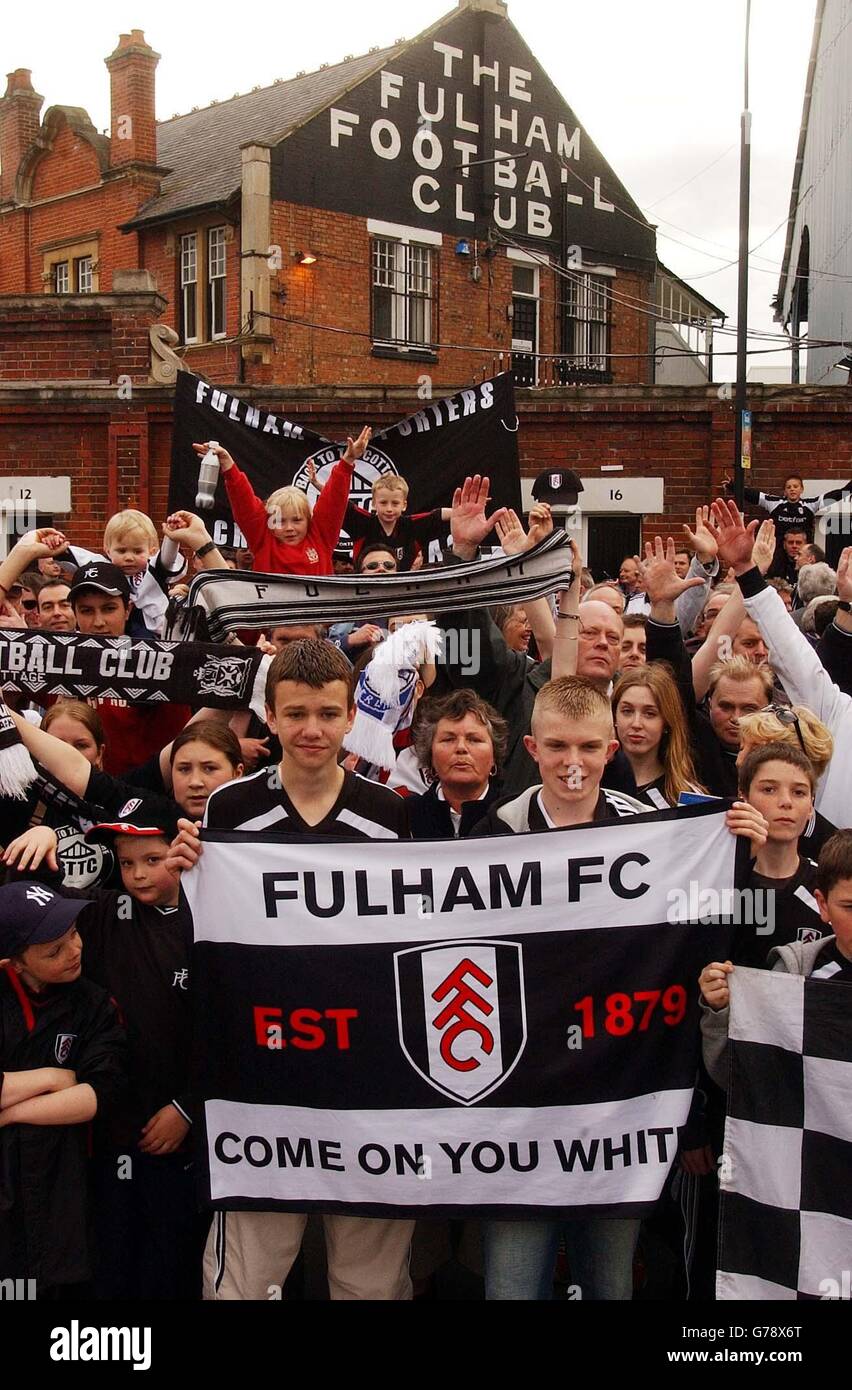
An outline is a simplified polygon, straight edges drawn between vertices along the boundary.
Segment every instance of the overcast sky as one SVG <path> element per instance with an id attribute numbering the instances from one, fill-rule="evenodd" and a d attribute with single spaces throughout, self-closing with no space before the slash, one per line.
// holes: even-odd
<path id="1" fill-rule="evenodd" d="M 621 180 L 658 229 L 659 258 L 736 320 L 736 267 L 724 267 L 737 256 L 739 116 L 741 109 L 745 0 L 600 0 L 581 6 L 572 0 L 509 0 L 510 17 Z M 139 27 L 162 57 L 157 70 L 157 108 L 161 119 L 318 66 L 419 32 L 451 9 L 449 0 L 427 0 L 404 8 L 386 0 L 325 0 L 321 3 L 206 6 L 163 0 L 89 0 L 81 12 L 53 0 L 36 5 L 6 5 L 2 25 L 3 71 L 28 66 L 45 103 L 85 106 L 99 130 L 109 125 L 108 75 L 102 59 L 115 47 L 119 32 Z M 753 0 L 751 38 L 752 181 L 750 245 L 757 248 L 750 271 L 749 326 L 777 331 L 769 304 L 777 287 L 816 0 Z M 734 378 L 734 358 L 717 358 L 716 379 Z M 788 362 L 787 354 L 750 357 L 750 364 Z M 717 349 L 733 348 L 734 342 L 717 338 Z"/>

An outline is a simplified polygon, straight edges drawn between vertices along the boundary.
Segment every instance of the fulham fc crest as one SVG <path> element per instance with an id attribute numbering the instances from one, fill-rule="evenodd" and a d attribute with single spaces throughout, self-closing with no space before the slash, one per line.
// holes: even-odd
<path id="1" fill-rule="evenodd" d="M 519 1062 L 526 1042 L 526 1021 L 521 946 L 511 942 L 476 940 L 413 948 L 395 953 L 398 1028 L 401 1047 L 409 1063 L 428 1083 L 443 1094 L 465 1105 L 476 1103 L 498 1088 Z"/>
<path id="2" fill-rule="evenodd" d="M 61 1033 L 57 1035 L 55 1045 L 55 1055 L 56 1061 L 59 1066 L 64 1066 L 68 1059 L 71 1053 L 72 1047 L 77 1038 L 76 1034 Z"/>

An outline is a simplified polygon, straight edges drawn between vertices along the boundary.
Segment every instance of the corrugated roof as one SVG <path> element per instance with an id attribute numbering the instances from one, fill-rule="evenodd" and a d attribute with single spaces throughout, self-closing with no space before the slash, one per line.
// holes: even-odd
<path id="1" fill-rule="evenodd" d="M 225 201 L 241 188 L 241 145 L 251 141 L 271 144 L 369 75 L 403 46 L 397 44 L 285 81 L 158 123 L 157 130 L 157 164 L 172 171 L 163 178 L 160 194 L 141 209 L 125 226 L 137 227 L 201 207 Z"/>

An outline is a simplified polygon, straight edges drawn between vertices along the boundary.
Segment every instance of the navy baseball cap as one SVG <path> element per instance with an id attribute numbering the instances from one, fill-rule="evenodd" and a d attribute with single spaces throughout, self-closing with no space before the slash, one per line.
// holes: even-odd
<path id="1" fill-rule="evenodd" d="M 38 882 L 31 880 L 23 880 L 0 887 L 0 959 L 19 955 L 30 946 L 49 943 L 62 937 L 72 926 L 82 911 L 91 905 L 89 900 L 68 898 Z"/>
<path id="2" fill-rule="evenodd" d="M 94 561 L 77 568 L 72 577 L 68 598 L 72 603 L 82 590 L 93 589 L 112 597 L 118 597 L 129 603 L 130 599 L 130 587 L 126 576 L 118 567 L 107 561 Z"/>

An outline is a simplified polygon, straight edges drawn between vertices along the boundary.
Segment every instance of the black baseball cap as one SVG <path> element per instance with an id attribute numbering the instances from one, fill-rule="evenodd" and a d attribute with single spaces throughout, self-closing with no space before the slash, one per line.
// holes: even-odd
<path id="1" fill-rule="evenodd" d="M 537 475 L 533 484 L 532 495 L 536 500 L 548 503 L 553 506 L 576 506 L 579 493 L 585 489 L 579 475 L 572 469 L 565 470 L 548 470 Z"/>
<path id="2" fill-rule="evenodd" d="M 112 597 L 122 598 L 126 603 L 130 603 L 130 588 L 126 575 L 116 566 L 109 562 L 94 561 L 77 568 L 72 576 L 68 599 L 72 602 L 84 590 L 93 589 Z"/>
<path id="3" fill-rule="evenodd" d="M 87 900 L 68 898 L 34 880 L 24 880 L 0 886 L 0 959 L 19 955 L 30 946 L 49 943 L 62 937 L 73 925 L 80 913 L 92 904 Z"/>

